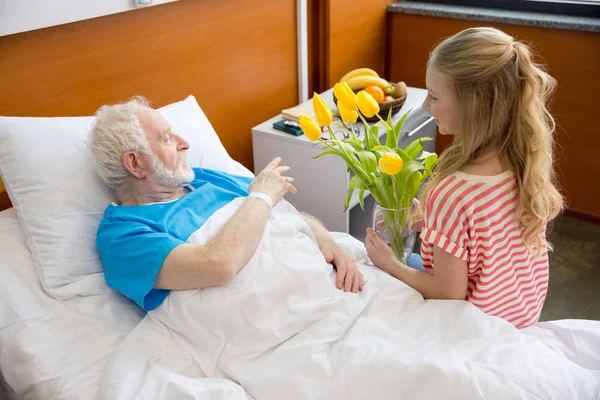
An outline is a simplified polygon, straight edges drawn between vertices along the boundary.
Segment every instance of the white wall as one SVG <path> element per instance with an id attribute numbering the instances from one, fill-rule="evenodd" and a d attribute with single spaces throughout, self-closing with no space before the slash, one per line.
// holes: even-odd
<path id="1" fill-rule="evenodd" d="M 72 22 L 136 9 L 132 6 L 134 0 L 0 0 L 0 36 L 12 34 Z M 176 0 L 153 0 L 153 5 L 170 2 Z"/>

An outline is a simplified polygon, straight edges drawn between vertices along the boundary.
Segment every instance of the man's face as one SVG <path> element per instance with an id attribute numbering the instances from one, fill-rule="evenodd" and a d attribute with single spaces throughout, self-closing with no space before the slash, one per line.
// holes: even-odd
<path id="1" fill-rule="evenodd" d="M 149 175 L 149 180 L 154 183 L 164 186 L 171 187 L 176 187 L 193 180 L 195 174 L 187 164 L 186 158 L 187 154 L 186 151 L 189 147 L 189 143 L 179 136 L 172 132 L 171 127 L 168 122 L 164 119 L 160 113 L 153 109 L 145 108 L 137 112 L 138 119 L 142 128 L 146 134 L 152 153 L 151 155 L 144 155 L 150 168 Z"/>

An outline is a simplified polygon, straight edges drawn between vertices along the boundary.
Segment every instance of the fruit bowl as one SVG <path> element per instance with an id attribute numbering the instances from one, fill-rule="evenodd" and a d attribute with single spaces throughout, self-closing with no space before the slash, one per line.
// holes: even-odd
<path id="1" fill-rule="evenodd" d="M 396 99 L 382 102 L 378 102 L 380 110 L 378 114 L 382 119 L 387 120 L 390 108 L 392 111 L 392 115 L 393 115 L 400 111 L 406 100 L 407 96 L 405 94 L 404 96 Z M 368 118 L 363 115 L 363 116 L 367 122 L 378 122 L 379 118 L 374 114 L 372 118 Z M 336 96 L 332 92 L 334 102 L 337 108 L 337 100 Z"/>

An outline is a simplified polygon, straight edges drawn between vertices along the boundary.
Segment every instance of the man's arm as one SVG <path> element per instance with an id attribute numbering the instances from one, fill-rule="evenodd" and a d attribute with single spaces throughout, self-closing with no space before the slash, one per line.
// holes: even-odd
<path id="1" fill-rule="evenodd" d="M 351 257 L 343 253 L 322 223 L 317 218 L 305 213 L 300 213 L 311 229 L 318 243 L 320 250 L 323 254 L 327 262 L 333 264 L 336 268 L 337 272 L 336 283 L 336 287 L 347 292 L 351 291 L 355 293 L 362 290 L 364 286 L 364 278 L 362 274 L 358 269 Z"/>
<path id="2" fill-rule="evenodd" d="M 269 215 L 270 209 L 266 202 L 260 199 L 249 197 L 216 236 L 203 245 L 191 244 L 183 244 L 178 246 L 169 253 L 160 269 L 154 288 L 178 290 L 225 285 L 237 274 L 250 258 L 256 249 L 261 238 Z"/>
<path id="3" fill-rule="evenodd" d="M 217 235 L 203 245 L 183 244 L 178 246 L 168 254 L 158 274 L 154 287 L 162 289 L 179 290 L 223 285 L 229 282 L 245 265 L 255 251 L 262 236 L 270 211 L 269 205 L 263 200 L 259 198 L 249 197 L 225 225 Z M 255 178 L 250 187 L 250 192 L 261 192 L 270 196 L 274 205 L 289 191 L 297 191 L 292 184 L 293 178 L 282 176 L 290 168 L 285 166 L 279 166 L 280 159 L 276 158 Z"/>
<path id="4" fill-rule="evenodd" d="M 323 224 L 315 217 L 306 213 L 301 212 L 302 217 L 306 221 L 314 235 L 321 251 L 327 250 L 332 248 L 339 250 L 339 248 Z"/>

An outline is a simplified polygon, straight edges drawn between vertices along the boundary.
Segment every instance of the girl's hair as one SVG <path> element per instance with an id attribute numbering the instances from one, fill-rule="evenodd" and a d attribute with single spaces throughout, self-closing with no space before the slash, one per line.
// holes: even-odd
<path id="1" fill-rule="evenodd" d="M 524 242 L 529 251 L 539 255 L 544 244 L 545 225 L 558 215 L 563 206 L 563 198 L 557 188 L 553 160 L 553 152 L 555 123 L 546 105 L 557 83 L 541 66 L 534 63 L 530 49 L 503 32 L 492 28 L 471 28 L 463 31 L 441 42 L 430 55 L 429 66 L 434 68 L 449 80 L 458 98 L 460 111 L 459 126 L 452 145 L 441 154 L 434 177 L 424 188 L 423 199 L 444 178 L 454 172 L 462 169 L 487 151 L 497 151 L 501 160 L 513 171 L 516 178 L 518 197 L 516 211 Z"/>

